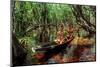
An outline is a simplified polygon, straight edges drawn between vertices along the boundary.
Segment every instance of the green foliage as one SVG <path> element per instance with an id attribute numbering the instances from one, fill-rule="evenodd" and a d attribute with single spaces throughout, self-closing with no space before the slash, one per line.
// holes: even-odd
<path id="1" fill-rule="evenodd" d="M 79 12 L 79 15 L 78 12 L 77 10 L 80 10 L 76 7 L 75 7 L 76 9 L 73 8 L 73 6 L 78 6 L 76 5 L 63 4 L 55 3 L 57 4 L 51 3 L 37 3 L 25 1 L 14 1 L 13 7 L 12 18 L 12 30 L 16 35 L 16 36 L 21 44 L 22 41 L 24 41 L 27 46 L 26 50 L 28 53 L 27 57 L 31 59 L 34 62 L 39 62 L 36 60 L 37 59 L 30 57 L 34 54 L 31 49 L 32 47 L 36 47 L 41 44 L 42 46 L 42 43 L 50 42 L 54 41 L 54 40 L 57 36 L 58 28 L 59 30 L 59 25 L 64 24 L 64 28 L 66 29 L 68 27 L 66 27 L 68 23 L 72 23 L 74 28 L 76 28 L 80 26 L 81 26 L 81 31 L 78 32 L 79 33 L 81 37 L 86 36 L 90 33 L 89 32 L 88 28 L 92 29 L 93 30 L 95 31 L 95 22 L 96 24 L 95 17 L 95 12 L 93 10 L 94 7 L 90 6 L 80 5 L 80 7 L 82 11 L 82 16 Z M 64 34 L 66 36 L 68 34 L 66 30 L 65 29 Z M 89 23 L 92 24 L 93 24 L 92 27 L 90 28 Z M 79 18 L 81 17 L 82 21 L 79 21 Z M 77 32 L 75 32 L 75 36 L 77 36 Z M 75 15 L 75 13 L 78 14 L 78 16 Z M 87 28 L 84 29 L 85 25 Z M 88 22 L 88 24 L 86 20 L 90 21 Z M 85 18 L 87 19 L 84 20 L 84 19 Z M 83 17 L 84 15 L 84 17 L 83 19 Z M 77 17 L 78 19 L 76 19 Z M 78 20 L 78 22 L 76 21 Z M 84 24 L 83 22 L 84 21 Z M 94 25 L 94 28 L 93 26 Z"/>

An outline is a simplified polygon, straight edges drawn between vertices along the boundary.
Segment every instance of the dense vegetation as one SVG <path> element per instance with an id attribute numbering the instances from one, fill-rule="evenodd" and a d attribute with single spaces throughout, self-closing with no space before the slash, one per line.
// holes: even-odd
<path id="1" fill-rule="evenodd" d="M 36 61 L 31 59 L 34 59 L 31 56 L 34 54 L 31 49 L 32 47 L 36 47 L 40 45 L 42 45 L 48 42 L 52 42 L 56 39 L 58 30 L 59 30 L 60 25 L 64 24 L 64 32 L 66 32 L 66 30 L 68 23 L 70 23 L 72 24 L 74 29 L 79 29 L 79 31 L 74 32 L 74 36 L 83 37 L 88 37 L 89 39 L 93 39 L 93 41 L 95 41 L 96 29 L 96 8 L 95 6 L 85 5 L 72 5 L 68 4 L 50 3 L 37 3 L 31 2 L 16 1 L 12 2 L 12 33 L 14 33 L 19 42 L 25 49 L 28 54 L 27 57 L 30 62 L 30 63 L 34 63 Z"/>

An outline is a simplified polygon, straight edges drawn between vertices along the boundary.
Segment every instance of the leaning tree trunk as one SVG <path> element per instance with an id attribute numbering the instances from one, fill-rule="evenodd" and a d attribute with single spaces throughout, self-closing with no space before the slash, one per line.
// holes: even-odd
<path id="1" fill-rule="evenodd" d="M 73 8 L 72 11 L 74 15 L 76 18 L 76 23 L 82 27 L 80 28 L 82 28 L 89 33 L 88 36 L 90 38 L 94 35 L 96 34 L 96 29 L 95 31 L 96 27 L 95 24 L 92 24 L 89 19 L 85 17 L 83 13 L 82 6 L 78 5 L 73 5 L 72 8 Z M 95 10 L 94 13 L 95 15 Z M 95 17 L 94 16 L 94 18 L 95 18 Z"/>
<path id="2" fill-rule="evenodd" d="M 24 65 L 26 58 L 27 53 L 25 52 L 23 48 L 20 44 L 17 38 L 16 37 L 16 36 L 13 32 L 12 35 L 12 66 L 15 66 Z"/>

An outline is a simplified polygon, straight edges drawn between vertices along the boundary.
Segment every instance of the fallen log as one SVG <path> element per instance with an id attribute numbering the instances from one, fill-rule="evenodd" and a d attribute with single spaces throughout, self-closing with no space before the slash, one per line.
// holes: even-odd
<path id="1" fill-rule="evenodd" d="M 69 43 L 75 38 L 72 39 L 69 41 L 59 45 L 54 46 L 51 48 L 47 47 L 49 48 L 43 47 L 46 48 L 45 52 L 42 53 L 42 57 L 37 58 L 40 62 L 44 62 L 49 61 L 47 60 L 54 56 L 62 52 L 63 52 L 64 49 L 67 49 L 65 48 L 70 46 L 71 45 Z M 43 48 L 41 48 L 39 49 L 36 50 L 41 50 L 41 52 Z M 52 42 L 56 44 L 58 43 Z M 51 44 L 50 42 L 49 44 Z M 40 53 L 39 55 L 41 55 Z"/>

